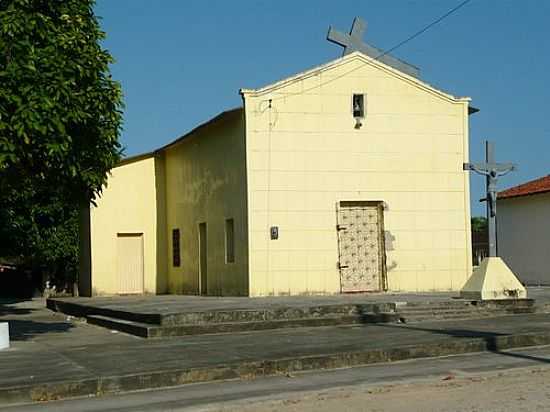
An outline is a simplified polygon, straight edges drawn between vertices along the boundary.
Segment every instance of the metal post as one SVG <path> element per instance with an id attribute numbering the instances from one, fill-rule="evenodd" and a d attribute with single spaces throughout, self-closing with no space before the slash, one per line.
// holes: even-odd
<path id="1" fill-rule="evenodd" d="M 490 257 L 497 257 L 496 244 L 496 194 L 493 179 L 490 172 L 486 177 L 486 193 L 487 197 L 486 202 L 486 209 L 488 225 L 489 256 Z M 494 146 L 492 142 L 486 140 L 486 164 L 490 165 L 495 164 L 494 150 Z"/>
<path id="2" fill-rule="evenodd" d="M 516 169 L 515 165 L 511 163 L 495 163 L 494 144 L 486 140 L 485 145 L 486 154 L 485 152 L 486 163 L 466 163 L 462 166 L 464 170 L 471 170 L 486 177 L 486 196 L 484 200 L 486 201 L 486 210 L 488 226 L 489 257 L 497 257 L 497 240 L 496 227 L 497 187 L 498 177 L 503 176 L 509 172 Z"/>

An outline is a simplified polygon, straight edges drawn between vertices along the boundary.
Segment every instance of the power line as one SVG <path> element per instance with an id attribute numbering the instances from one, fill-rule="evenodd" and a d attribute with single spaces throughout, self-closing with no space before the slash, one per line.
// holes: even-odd
<path id="1" fill-rule="evenodd" d="M 423 28 L 399 43 L 375 57 L 373 60 L 378 60 L 382 57 L 388 54 L 414 39 L 419 36 L 451 15 L 463 7 L 472 0 L 465 0 Z M 324 82 L 295 94 L 290 94 L 286 96 L 283 96 L 276 98 L 269 99 L 270 102 L 289 98 L 293 96 L 302 94 L 309 91 L 316 89 L 341 78 L 346 76 L 351 73 L 363 67 L 364 66 L 359 66 L 351 70 Z"/>
<path id="2" fill-rule="evenodd" d="M 452 14 L 457 11 L 472 0 L 466 0 L 461 3 L 437 19 L 420 30 L 406 39 L 399 43 L 393 47 L 385 51 L 374 59 L 377 60 L 382 57 L 390 53 L 405 44 L 419 36 Z"/>

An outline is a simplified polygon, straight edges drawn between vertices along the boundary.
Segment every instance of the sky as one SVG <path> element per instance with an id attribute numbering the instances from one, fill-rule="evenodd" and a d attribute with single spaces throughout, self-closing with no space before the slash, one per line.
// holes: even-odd
<path id="1" fill-rule="evenodd" d="M 225 1 L 221 0 L 97 0 L 95 11 L 107 36 L 103 44 L 116 60 L 111 69 L 113 77 L 121 83 L 125 97 L 124 124 L 121 139 L 126 155 L 134 155 L 157 148 L 171 141 L 222 111 L 242 105 L 238 89 L 260 87 L 339 57 L 342 52 L 340 47 L 325 40 L 329 25 L 347 33 L 355 16 L 360 16 L 368 22 L 364 41 L 384 50 L 390 49 L 459 4 L 461 0 L 280 0 L 274 1 L 254 0 Z M 470 161 L 484 160 L 484 140 L 495 141 L 497 161 L 517 163 L 518 169 L 499 180 L 499 190 L 550 174 L 550 0 L 471 0 L 468 4 L 423 34 L 394 51 L 393 55 L 420 67 L 423 80 L 453 95 L 472 97 L 472 105 L 482 110 L 470 117 Z M 483 215 L 486 209 L 478 200 L 484 196 L 484 178 L 471 174 L 472 215 Z"/>

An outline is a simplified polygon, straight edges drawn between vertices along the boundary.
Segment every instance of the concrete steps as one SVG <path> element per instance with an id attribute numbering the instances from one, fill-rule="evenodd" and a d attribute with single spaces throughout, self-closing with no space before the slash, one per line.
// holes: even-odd
<path id="1" fill-rule="evenodd" d="M 522 300 L 510 301 L 482 301 L 484 302 L 459 300 L 453 301 L 398 304 L 396 310 L 399 314 L 399 318 L 401 322 L 408 323 L 439 320 L 448 320 L 471 319 L 484 318 L 515 314 L 527 314 L 536 312 L 533 300 L 527 299 Z"/>
<path id="2" fill-rule="evenodd" d="M 281 306 L 256 309 L 208 310 L 194 312 L 170 313 L 152 313 L 134 312 L 117 308 L 97 307 L 73 302 L 51 299 L 46 303 L 50 309 L 86 319 L 88 323 L 146 338 L 150 338 L 243 332 L 287 328 L 351 325 L 377 323 L 400 322 L 393 303 L 374 303 L 306 306 L 302 307 L 292 306 Z"/>
<path id="3" fill-rule="evenodd" d="M 212 323 L 190 324 L 157 325 L 120 319 L 98 315 L 90 315 L 86 318 L 88 323 L 146 338 L 156 338 L 195 335 L 232 333 L 289 328 L 332 326 L 361 324 L 398 322 L 400 317 L 395 313 L 369 313 L 358 316 L 337 316 L 295 319 L 283 319 L 267 321 L 250 321 L 223 323 L 216 322 Z"/>
<path id="4" fill-rule="evenodd" d="M 264 307 L 248 308 L 189 310 L 178 313 L 161 312 L 151 313 L 128 306 L 95 306 L 87 304 L 85 300 L 71 301 L 56 299 L 48 299 L 47 305 L 50 309 L 86 319 L 88 323 L 145 338 L 154 338 L 211 334 L 234 333 L 289 328 L 294 328 L 369 324 L 397 322 L 408 323 L 428 321 L 470 319 L 494 317 L 510 314 L 535 313 L 534 300 L 498 301 L 486 301 L 482 302 L 458 300 L 411 302 L 346 303 L 304 306 L 288 305 L 273 305 Z"/>

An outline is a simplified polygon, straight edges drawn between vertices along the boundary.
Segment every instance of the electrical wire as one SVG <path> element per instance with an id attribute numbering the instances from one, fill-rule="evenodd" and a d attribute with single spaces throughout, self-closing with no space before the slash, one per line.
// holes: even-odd
<path id="1" fill-rule="evenodd" d="M 452 14 L 457 11 L 472 0 L 464 0 L 464 1 L 440 17 L 420 30 L 401 42 L 389 49 L 385 51 L 381 54 L 375 57 L 375 61 L 386 55 L 399 48 L 405 44 L 419 36 Z"/>
<path id="2" fill-rule="evenodd" d="M 399 43 L 375 57 L 372 60 L 378 60 L 416 38 L 451 15 L 469 3 L 472 0 L 465 0 L 423 28 Z M 297 93 L 287 95 L 269 99 L 271 102 L 279 100 L 286 99 L 314 90 L 339 79 L 363 67 L 363 65 L 359 66 L 331 79 Z"/>

